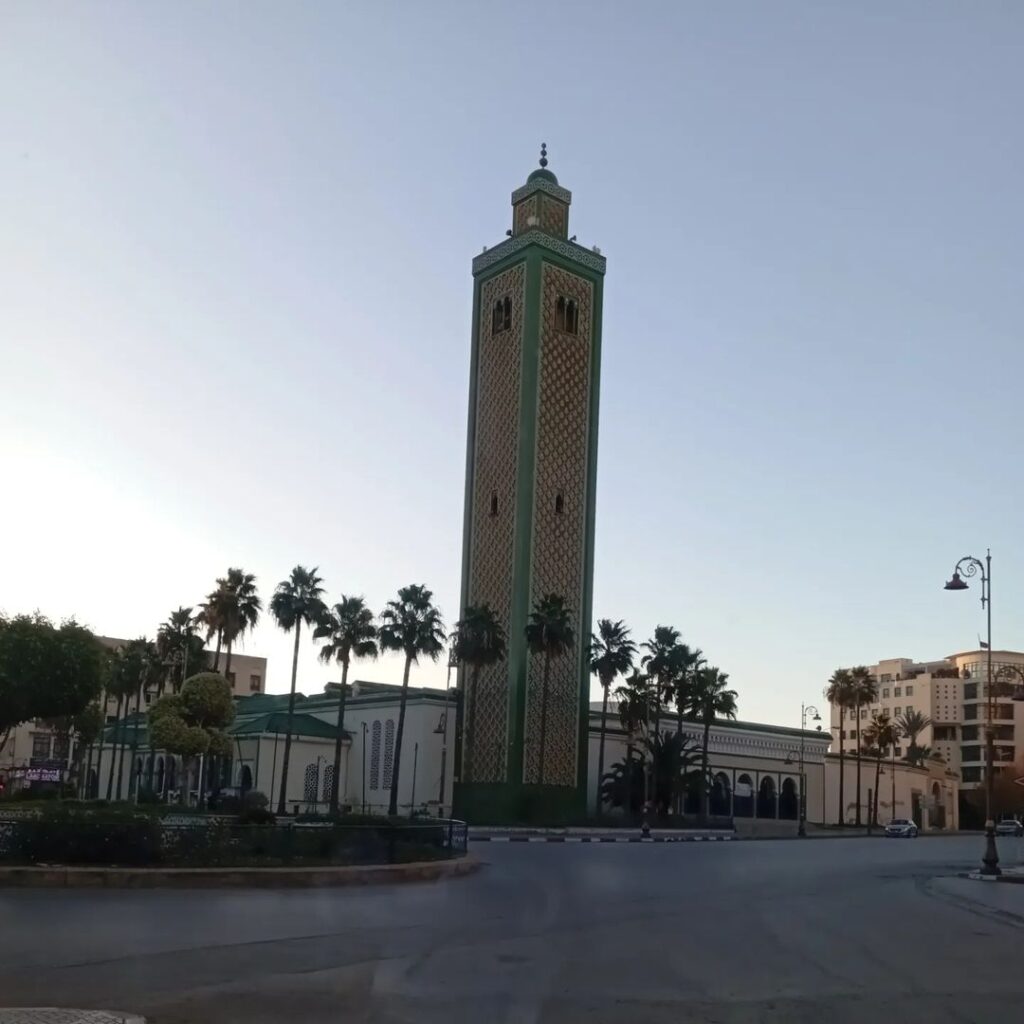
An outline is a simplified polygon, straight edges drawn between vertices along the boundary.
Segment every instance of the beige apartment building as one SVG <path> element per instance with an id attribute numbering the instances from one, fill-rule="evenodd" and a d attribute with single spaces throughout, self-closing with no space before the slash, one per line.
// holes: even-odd
<path id="1" fill-rule="evenodd" d="M 916 710 L 932 722 L 918 737 L 917 744 L 930 747 L 943 758 L 948 768 L 960 775 L 962 789 L 974 788 L 983 781 L 985 753 L 984 729 L 987 713 L 987 650 L 977 649 L 950 655 L 937 661 L 919 662 L 905 658 L 886 659 L 868 667 L 878 685 L 878 701 L 860 709 L 860 728 L 862 733 L 876 713 L 884 712 L 894 719 Z M 1024 653 L 995 649 L 992 653 L 992 676 L 1002 684 L 993 692 L 994 766 L 997 771 L 1013 764 L 1024 751 L 1024 702 L 1014 702 L 1009 695 L 1010 687 L 1023 681 L 1016 672 L 1024 670 Z M 831 727 L 836 752 L 841 744 L 845 753 L 856 751 L 857 710 L 831 707 Z M 906 753 L 906 739 L 896 751 L 898 758 Z"/>
<path id="2" fill-rule="evenodd" d="M 55 773 L 66 767 L 73 752 L 67 738 L 56 733 L 41 722 L 25 722 L 13 730 L 0 750 L 0 774 L 9 775 L 31 770 L 42 780 L 40 773 Z M 247 696 L 265 692 L 267 663 L 266 658 L 232 652 L 231 669 L 226 674 L 235 696 Z M 98 637 L 104 645 L 115 650 L 128 643 L 124 638 Z M 110 700 L 106 712 L 108 724 L 113 722 L 117 708 L 116 701 Z M 156 698 L 155 691 L 143 694 L 142 710 L 147 709 Z M 207 651 L 209 665 L 213 665 L 214 651 Z M 224 671 L 225 657 L 222 651 L 219 670 Z"/>

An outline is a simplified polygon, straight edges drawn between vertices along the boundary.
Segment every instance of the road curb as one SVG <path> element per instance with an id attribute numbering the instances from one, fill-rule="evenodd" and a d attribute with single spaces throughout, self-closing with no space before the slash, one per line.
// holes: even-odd
<path id="1" fill-rule="evenodd" d="M 475 856 L 468 855 L 458 859 L 400 864 L 289 868 L 80 868 L 49 866 L 0 867 L 0 887 L 103 888 L 339 887 L 431 881 L 465 876 L 478 870 L 482 864 Z"/>
<path id="2" fill-rule="evenodd" d="M 635 836 L 552 836 L 548 835 L 534 836 L 527 835 L 519 836 L 469 836 L 470 843 L 484 842 L 503 843 L 557 843 L 562 844 L 595 843 L 673 843 L 696 842 L 724 842 L 733 841 L 735 837 L 730 835 L 700 836 L 653 836 L 649 837 Z"/>

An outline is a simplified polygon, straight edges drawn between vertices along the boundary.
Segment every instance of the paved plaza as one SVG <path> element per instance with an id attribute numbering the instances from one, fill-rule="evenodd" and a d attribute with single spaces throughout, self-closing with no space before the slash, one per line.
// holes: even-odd
<path id="1" fill-rule="evenodd" d="M 486 866 L 474 876 L 445 883 L 319 891 L 5 891 L 0 894 L 0 1005 L 113 1007 L 158 1022 L 442 1022 L 481 1020 L 500 1022 L 821 1022 L 851 1024 L 883 1015 L 908 1023 L 1003 1022 L 1018 1015 L 1024 993 L 1019 964 L 1024 924 L 1024 885 L 993 885 L 956 877 L 974 864 L 982 843 L 977 836 L 909 840 L 854 839 L 667 844 L 475 844 Z M 1000 843 L 1004 863 L 1020 864 L 1024 849 L 1014 839 Z"/>

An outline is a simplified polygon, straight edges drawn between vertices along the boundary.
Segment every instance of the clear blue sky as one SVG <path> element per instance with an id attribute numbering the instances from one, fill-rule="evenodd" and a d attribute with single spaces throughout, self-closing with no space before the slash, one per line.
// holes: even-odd
<path id="1" fill-rule="evenodd" d="M 510 198 L 547 140 L 553 169 L 574 194 L 571 231 L 607 254 L 595 613 L 627 619 L 641 637 L 669 622 L 733 677 L 743 718 L 792 724 L 835 666 L 893 656 L 932 658 L 974 645 L 984 622 L 975 594 L 943 594 L 941 584 L 960 555 L 994 549 L 995 646 L 1024 647 L 1022 313 L 1024 9 L 1014 3 L 411 3 L 53 3 L 23 0 L 0 9 L 0 460 L 0 608 L 76 615 L 107 635 L 149 635 L 175 605 L 196 603 L 230 564 L 256 572 L 265 597 L 295 563 L 320 566 L 332 592 L 363 593 L 376 609 L 408 581 L 431 585 L 449 621 L 457 616 L 473 254 L 505 237 Z M 290 640 L 266 623 L 244 647 L 269 656 L 271 689 L 288 687 Z M 299 688 L 316 689 L 330 676 L 306 645 Z M 363 677 L 397 679 L 395 664 L 361 667 Z M 423 667 L 413 680 L 442 682 L 443 668 Z"/>

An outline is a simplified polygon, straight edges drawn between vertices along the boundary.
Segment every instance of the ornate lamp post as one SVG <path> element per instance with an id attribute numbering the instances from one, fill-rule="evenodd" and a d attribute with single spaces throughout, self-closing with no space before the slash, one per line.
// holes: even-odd
<path id="1" fill-rule="evenodd" d="M 805 758 L 806 724 L 808 716 L 813 716 L 812 721 L 821 722 L 820 713 L 815 706 L 801 704 L 801 734 L 799 751 L 788 751 L 784 764 L 792 764 L 792 758 L 795 753 L 798 757 L 799 779 L 798 826 L 797 836 L 806 837 L 806 794 L 805 771 Z"/>
<path id="2" fill-rule="evenodd" d="M 952 577 L 944 586 L 945 590 L 958 591 L 969 589 L 963 578 L 981 574 L 981 605 L 987 612 L 987 645 L 986 738 L 985 773 L 986 841 L 981 873 L 986 875 L 997 876 L 1001 874 L 995 838 L 995 827 L 992 815 L 994 775 L 993 771 L 994 749 L 993 714 L 993 685 L 991 613 L 991 552 L 987 550 L 984 562 L 973 556 L 965 556 L 956 563 Z"/>

